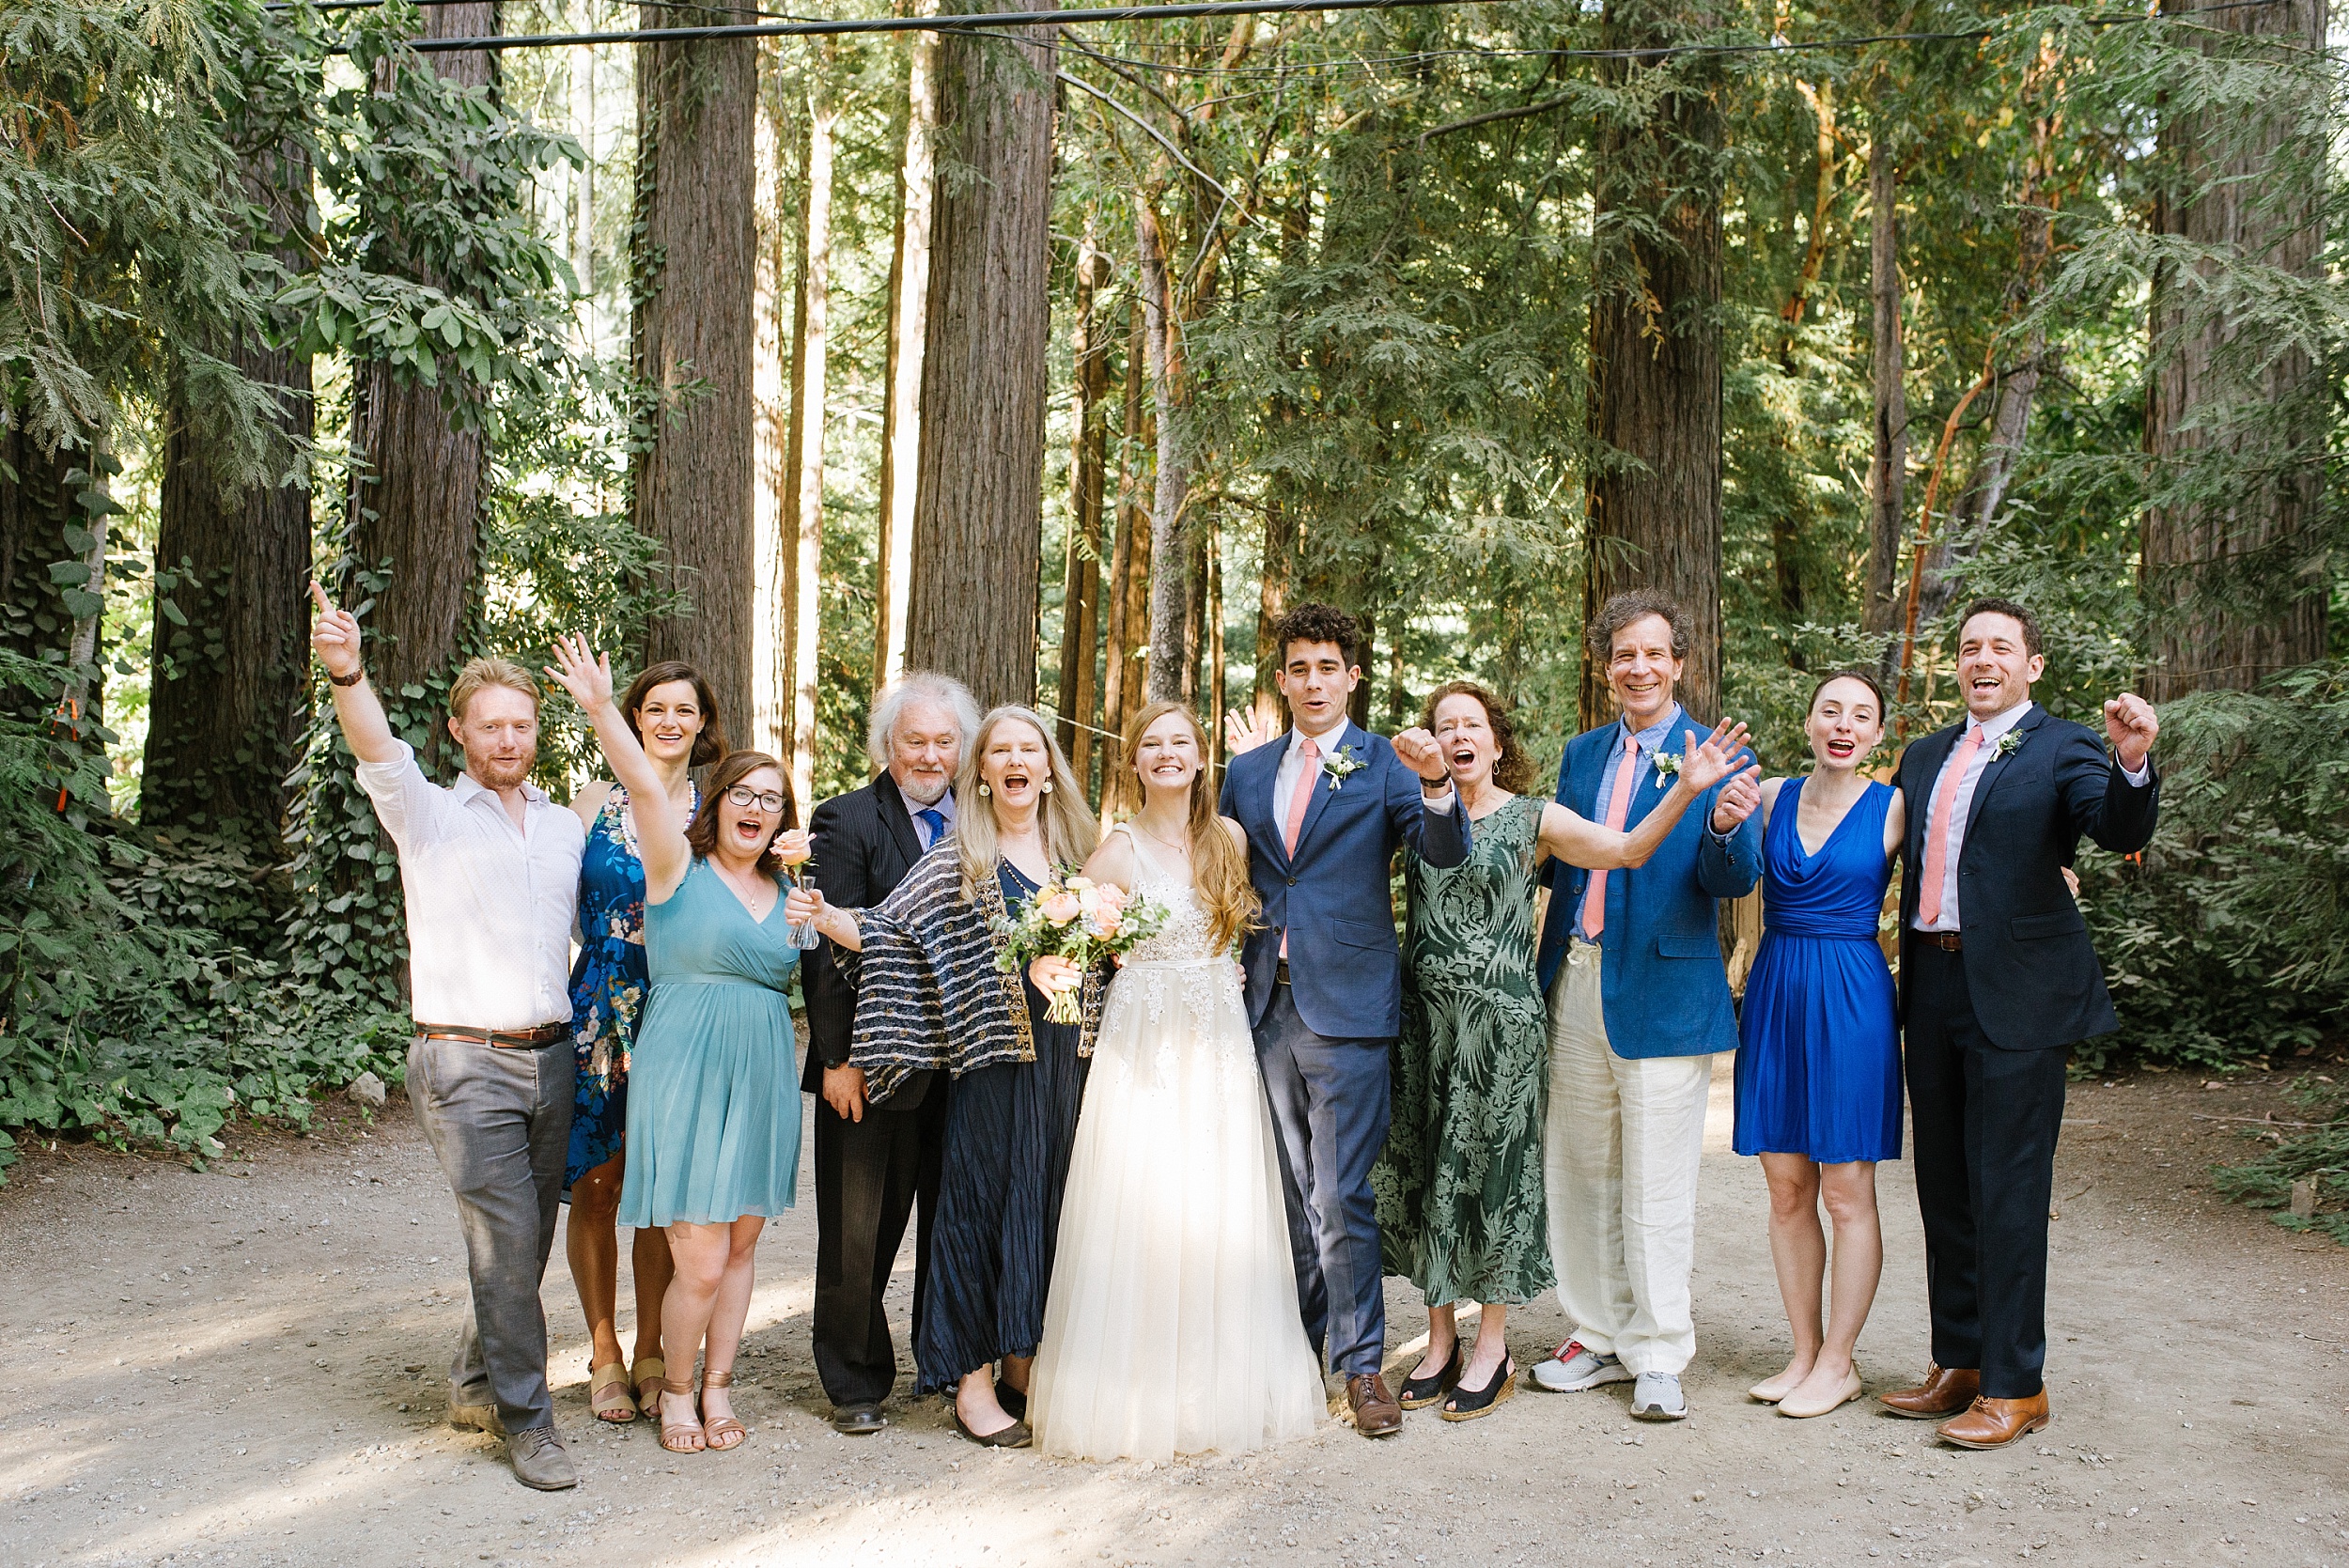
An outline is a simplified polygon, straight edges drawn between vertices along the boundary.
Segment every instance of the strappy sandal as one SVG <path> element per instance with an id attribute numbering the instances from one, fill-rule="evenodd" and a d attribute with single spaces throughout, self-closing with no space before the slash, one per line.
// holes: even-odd
<path id="1" fill-rule="evenodd" d="M 655 1411 L 660 1412 L 660 1444 L 665 1451 L 680 1453 L 702 1452 L 708 1446 L 705 1429 L 698 1418 L 698 1405 L 694 1421 L 671 1422 L 657 1403 Z M 664 1378 L 661 1381 L 661 1392 L 694 1398 L 697 1389 L 690 1380 Z M 701 1440 L 687 1446 L 682 1440 L 689 1436 Z"/>
<path id="2" fill-rule="evenodd" d="M 631 1389 L 628 1371 L 622 1363 L 616 1361 L 591 1370 L 590 1400 L 592 1412 L 599 1420 L 614 1424 L 624 1424 L 637 1419 L 639 1406 Z"/>
<path id="3" fill-rule="evenodd" d="M 1414 1410 L 1441 1402 L 1447 1391 L 1457 1384 L 1463 1363 L 1463 1343 L 1456 1338 L 1452 1352 L 1443 1364 L 1433 1374 L 1423 1377 L 1410 1377 L 1402 1382 L 1397 1402 L 1404 1410 Z"/>
<path id="4" fill-rule="evenodd" d="M 1455 1422 L 1471 1421 L 1488 1414 L 1515 1392 L 1517 1369 L 1513 1358 L 1506 1355 L 1485 1388 L 1471 1390 L 1463 1382 L 1455 1386 L 1452 1396 L 1438 1413 L 1442 1420 Z"/>
<path id="5" fill-rule="evenodd" d="M 705 1417 L 704 1430 L 708 1448 L 719 1452 L 725 1452 L 741 1445 L 747 1439 L 748 1430 L 735 1416 L 727 1415 L 711 1420 Z M 703 1388 L 730 1389 L 735 1375 L 729 1371 L 723 1373 L 705 1372 L 702 1382 Z"/>
<path id="6" fill-rule="evenodd" d="M 633 1363 L 630 1376 L 640 1410 L 649 1416 L 657 1415 L 659 1395 L 664 1384 L 666 1374 L 665 1362 L 660 1356 L 641 1357 Z"/>

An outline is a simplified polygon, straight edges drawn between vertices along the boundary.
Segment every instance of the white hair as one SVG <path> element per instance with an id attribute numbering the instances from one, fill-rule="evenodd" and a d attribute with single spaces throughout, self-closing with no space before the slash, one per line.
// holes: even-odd
<path id="1" fill-rule="evenodd" d="M 940 706 L 952 716 L 962 750 L 967 752 L 981 721 L 981 710 L 972 694 L 961 682 L 941 673 L 919 671 L 907 674 L 886 688 L 872 708 L 867 736 L 867 755 L 875 769 L 885 772 L 891 764 L 890 744 L 892 733 L 908 707 L 919 703 Z"/>

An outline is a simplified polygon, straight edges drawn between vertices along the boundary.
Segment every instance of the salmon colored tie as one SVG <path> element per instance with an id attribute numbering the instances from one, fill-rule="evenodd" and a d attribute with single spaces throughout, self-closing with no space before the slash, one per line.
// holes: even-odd
<path id="1" fill-rule="evenodd" d="M 1950 847 L 1962 834 L 1963 825 L 1951 822 L 1955 794 L 1974 754 L 1983 744 L 1983 728 L 1971 725 L 1944 768 L 1933 798 L 1929 823 L 1935 830 L 1929 833 L 1921 877 L 1918 920 L 1920 926 L 1930 928 L 1939 921 L 1945 871 Z"/>
<path id="2" fill-rule="evenodd" d="M 1625 751 L 1614 778 L 1606 824 L 1610 830 L 1621 831 L 1625 824 L 1635 784 L 1634 776 L 1640 762 L 1637 737 L 1626 734 Z M 1595 870 L 1591 873 L 1581 913 L 1581 923 L 1586 939 L 1595 942 L 1603 930 L 1607 871 Z"/>
<path id="3" fill-rule="evenodd" d="M 1321 772 L 1317 765 L 1320 754 L 1315 741 L 1309 737 L 1302 740 L 1299 751 L 1303 765 L 1294 791 L 1284 830 L 1284 846 L 1288 854 L 1293 858 L 1301 831 L 1301 826 Z M 1286 932 L 1283 928 L 1280 955 L 1283 960 L 1287 955 Z"/>

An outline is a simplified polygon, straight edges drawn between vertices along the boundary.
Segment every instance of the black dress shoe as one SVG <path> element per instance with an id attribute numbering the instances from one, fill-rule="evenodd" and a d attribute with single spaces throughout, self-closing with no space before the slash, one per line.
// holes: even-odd
<path id="1" fill-rule="evenodd" d="M 994 1385 L 994 1390 L 1000 1406 L 1016 1421 L 1024 1421 L 1028 1406 L 1028 1394 L 1012 1387 L 1006 1382 L 999 1378 Z"/>
<path id="2" fill-rule="evenodd" d="M 976 1433 L 966 1424 L 957 1409 L 953 1417 L 957 1431 L 967 1439 L 981 1446 L 1018 1449 L 1029 1448 L 1033 1439 L 1032 1432 L 1023 1421 L 1015 1420 L 1011 1425 L 999 1431 L 983 1436 Z"/>
<path id="3" fill-rule="evenodd" d="M 1452 1353 L 1444 1363 L 1432 1374 L 1423 1377 L 1414 1376 L 1405 1379 L 1399 1390 L 1398 1403 L 1406 1412 L 1439 1403 L 1447 1390 L 1457 1383 L 1462 1365 L 1462 1346 L 1456 1339 Z"/>
<path id="4" fill-rule="evenodd" d="M 859 1436 L 875 1434 L 886 1427 L 888 1422 L 877 1403 L 857 1403 L 835 1407 L 831 1420 L 832 1429 L 845 1435 Z"/>

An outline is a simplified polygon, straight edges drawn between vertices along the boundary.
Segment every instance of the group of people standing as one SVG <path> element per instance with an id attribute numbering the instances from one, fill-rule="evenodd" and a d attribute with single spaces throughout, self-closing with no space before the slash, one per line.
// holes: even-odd
<path id="1" fill-rule="evenodd" d="M 667 1448 L 733 1448 L 746 1436 L 726 1397 L 762 1222 L 794 1202 L 801 1124 L 786 991 L 801 958 L 817 1211 L 814 1358 L 839 1432 L 879 1432 L 898 1374 L 884 1296 L 914 1217 L 913 1390 L 944 1393 L 971 1441 L 1097 1459 L 1257 1449 L 1313 1428 L 1333 1374 L 1359 1432 L 1392 1435 L 1411 1408 L 1475 1421 L 1517 1389 L 1505 1312 L 1555 1287 L 1574 1330 L 1529 1376 L 1556 1392 L 1631 1381 L 1633 1416 L 1685 1418 L 1697 1175 L 1713 1057 L 1737 1048 L 1735 1148 L 1762 1157 L 1795 1356 L 1752 1396 L 1810 1417 L 1859 1395 L 1852 1351 L 1880 1271 L 1873 1166 L 1900 1153 L 1904 1056 L 1930 1267 L 1934 1365 L 1921 1387 L 1880 1396 L 1963 1446 L 1999 1446 L 2044 1424 L 2046 1217 L 2069 1045 L 2116 1025 L 2065 870 L 2081 835 L 2125 853 L 2152 834 L 2154 712 L 2134 695 L 2107 704 L 2105 743 L 2030 703 L 2042 662 L 2030 612 L 1994 599 L 1968 611 L 1958 658 L 1968 719 L 1907 747 L 1890 785 L 1865 776 L 1887 714 L 1869 676 L 1830 676 L 1812 698 L 1808 775 L 1763 780 L 1737 724 L 1692 720 L 1675 699 L 1688 626 L 1668 598 L 1636 591 L 1600 608 L 1588 637 L 1621 716 L 1567 745 L 1553 800 L 1535 796 L 1507 703 L 1466 680 L 1438 688 L 1417 726 L 1387 739 L 1347 720 L 1361 644 L 1352 618 L 1325 604 L 1294 608 L 1275 629 L 1286 731 L 1227 721 L 1234 755 L 1217 781 L 1208 734 L 1181 704 L 1152 704 L 1121 738 L 1143 804 L 1105 833 L 1044 717 L 1016 705 L 985 712 L 949 677 L 916 673 L 876 697 L 868 785 L 824 802 L 802 835 L 784 769 L 764 753 L 726 751 L 706 683 L 687 665 L 653 665 L 615 701 L 607 661 L 568 638 L 549 670 L 592 722 L 614 777 L 562 811 L 524 781 L 536 753 L 537 683 L 512 664 L 476 660 L 452 690 L 450 729 L 467 762 L 454 788 L 430 784 L 366 686 L 357 624 L 319 597 L 315 638 L 363 784 L 401 853 L 417 1022 L 408 1090 L 459 1201 L 474 1295 L 451 1381 L 452 1420 L 506 1433 L 517 1477 L 537 1487 L 572 1483 L 548 1395 L 538 1285 L 565 1192 L 599 1419 L 657 1418 Z M 1004 960 L 1003 915 L 1077 868 L 1165 908 L 1164 926 L 1113 967 Z M 1738 1017 L 1716 937 L 1718 905 L 1763 883 L 1766 930 Z M 1390 1387 L 1383 1281 L 1406 1275 L 1428 1306 L 1426 1353 Z M 618 1224 L 635 1228 L 636 1345 L 624 1362 L 614 1303 Z M 1892 860 L 1905 862 L 1898 989 L 1877 939 Z M 1401 849 L 1408 911 L 1398 941 L 1388 877 Z M 1051 996 L 1075 987 L 1082 1021 L 1052 1022 Z"/>

